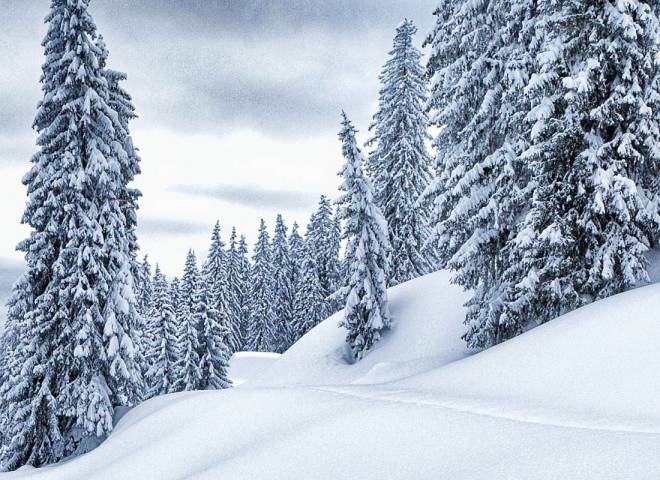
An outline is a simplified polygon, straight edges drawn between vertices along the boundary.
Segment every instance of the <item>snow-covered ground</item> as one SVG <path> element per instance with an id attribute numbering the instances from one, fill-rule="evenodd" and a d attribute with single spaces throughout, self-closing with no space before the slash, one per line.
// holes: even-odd
<path id="1" fill-rule="evenodd" d="M 229 376 L 234 386 L 240 385 L 251 379 L 259 376 L 272 365 L 272 363 L 280 357 L 279 353 L 259 352 L 237 352 L 231 357 L 230 365 Z"/>
<path id="2" fill-rule="evenodd" d="M 391 289 L 391 302 L 397 324 L 372 353 L 355 366 L 345 363 L 342 333 L 333 317 L 317 327 L 277 360 L 242 353 L 233 359 L 232 376 L 241 387 L 224 391 L 183 393 L 153 399 L 127 413 L 108 440 L 95 451 L 60 466 L 14 472 L 5 477 L 53 480 L 112 479 L 341 479 L 532 479 L 660 479 L 660 285 L 650 285 L 585 307 L 486 352 L 468 356 L 460 339 L 464 294 L 449 284 L 447 273 L 440 272 Z"/>

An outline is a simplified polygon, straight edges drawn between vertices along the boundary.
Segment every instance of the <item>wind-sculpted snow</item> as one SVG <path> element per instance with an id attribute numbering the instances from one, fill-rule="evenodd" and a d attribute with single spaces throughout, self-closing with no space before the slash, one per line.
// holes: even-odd
<path id="1" fill-rule="evenodd" d="M 448 273 L 438 272 L 388 290 L 395 326 L 361 362 L 350 366 L 344 358 L 343 333 L 336 325 L 336 316 L 320 324 L 278 359 L 262 358 L 264 354 L 240 353 L 232 360 L 247 382 L 240 387 L 221 391 L 189 392 L 154 398 L 125 414 L 105 444 L 90 453 L 58 466 L 7 473 L 3 479 L 72 480 L 288 479 L 318 480 L 346 478 L 402 480 L 511 480 L 570 479 L 589 480 L 656 479 L 660 470 L 660 389 L 657 372 L 660 365 L 660 322 L 660 285 L 652 285 L 594 303 L 489 350 L 468 357 L 461 340 L 464 293 L 448 283 Z"/>

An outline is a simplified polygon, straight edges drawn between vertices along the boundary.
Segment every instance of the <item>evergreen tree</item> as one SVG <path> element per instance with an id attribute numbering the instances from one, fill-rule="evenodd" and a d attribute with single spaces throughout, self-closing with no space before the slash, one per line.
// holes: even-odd
<path id="1" fill-rule="evenodd" d="M 315 263 L 317 266 L 319 278 L 323 289 L 324 296 L 327 297 L 335 293 L 340 285 L 339 270 L 339 259 L 340 239 L 336 224 L 333 219 L 333 214 L 330 199 L 323 194 L 320 198 L 318 210 L 311 216 L 309 224 L 306 231 L 305 240 L 314 258 Z"/>
<path id="2" fill-rule="evenodd" d="M 273 280 L 274 312 L 276 320 L 276 340 L 275 351 L 281 353 L 287 350 L 293 342 L 292 325 L 293 320 L 294 298 L 292 271 L 292 265 L 287 236 L 287 229 L 282 216 L 278 213 L 276 221 L 275 232 L 272 242 L 271 250 L 272 254 Z"/>
<path id="3" fill-rule="evenodd" d="M 293 325 L 293 331 L 294 341 L 297 340 L 328 316 L 327 306 L 318 274 L 318 270 L 315 264 L 314 258 L 309 250 L 303 246 L 303 251 L 301 252 L 302 262 L 294 298 Z"/>
<path id="4" fill-rule="evenodd" d="M 347 330 L 346 340 L 354 360 L 360 360 L 373 346 L 379 339 L 383 330 L 389 328 L 392 322 L 389 310 L 387 296 L 387 280 L 389 245 L 386 222 L 380 210 L 374 201 L 372 187 L 362 171 L 363 155 L 356 143 L 355 135 L 356 131 L 346 114 L 342 111 L 342 128 L 339 135 L 342 145 L 342 152 L 346 162 L 340 173 L 343 180 L 340 189 L 344 194 L 336 201 L 340 206 L 340 217 L 345 222 L 344 235 L 348 242 L 349 281 L 343 292 L 346 302 L 341 323 Z"/>
<path id="5" fill-rule="evenodd" d="M 153 280 L 153 291 L 150 311 L 146 318 L 145 341 L 145 349 L 147 398 L 169 393 L 175 377 L 174 373 L 175 365 L 178 359 L 177 343 L 177 322 L 171 298 L 171 292 L 166 279 L 157 264 Z"/>
<path id="6" fill-rule="evenodd" d="M 176 392 L 198 389 L 201 376 L 199 350 L 199 339 L 202 326 L 198 325 L 194 314 L 196 309 L 195 300 L 195 295 L 200 283 L 200 277 L 194 252 L 190 249 L 186 258 L 183 277 L 180 282 L 173 283 L 174 294 L 176 295 L 176 313 L 177 327 L 176 331 L 177 353 L 177 360 L 174 367 L 175 375 L 171 389 Z"/>
<path id="7" fill-rule="evenodd" d="M 269 237 L 264 220 L 262 218 L 259 229 L 258 238 L 254 248 L 253 263 L 250 278 L 250 294 L 248 336 L 248 343 L 250 351 L 274 351 L 277 343 L 277 329 L 275 311 L 275 299 L 273 293 L 273 268 Z"/>
<path id="8" fill-rule="evenodd" d="M 424 141 L 431 138 L 427 131 L 429 122 L 425 110 L 428 95 L 424 70 L 420 64 L 421 53 L 413 44 L 412 38 L 417 30 L 412 21 L 406 20 L 397 27 L 392 49 L 379 77 L 382 85 L 379 97 L 379 108 L 370 127 L 374 136 L 367 144 L 375 146 L 368 159 L 368 170 L 373 182 L 375 200 L 383 212 L 387 222 L 392 246 L 392 257 L 390 261 L 390 284 L 395 285 L 429 272 L 434 268 L 429 254 L 421 252 L 430 234 L 428 226 L 428 208 L 417 206 L 417 200 L 429 185 L 431 177 L 431 160 Z"/>
<path id="9" fill-rule="evenodd" d="M 238 304 L 242 313 L 242 318 L 240 328 L 242 342 L 239 349 L 246 350 L 249 345 L 249 334 L 251 295 L 251 288 L 250 284 L 251 280 L 252 265 L 248 255 L 248 249 L 247 242 L 244 235 L 240 235 L 238 249 L 238 278 L 242 280 L 244 287 L 242 290 L 236 290 L 242 293 L 237 296 L 238 300 Z"/>
<path id="10" fill-rule="evenodd" d="M 225 244 L 221 239 L 219 222 L 217 222 L 212 233 L 212 240 L 207 259 L 204 265 L 203 277 L 207 285 L 208 304 L 207 308 L 212 309 L 218 320 L 222 322 L 222 327 L 226 332 L 228 336 L 225 340 L 229 349 L 233 353 L 238 348 L 237 337 L 233 326 L 235 310 L 235 300 L 229 284 L 228 272 L 231 252 L 225 251 Z M 203 342 L 200 338 L 200 349 L 205 350 Z M 198 326 L 203 332 L 204 328 L 198 321 Z M 200 350 L 200 358 L 204 354 Z M 235 276 L 232 271 L 233 281 Z"/>
<path id="11" fill-rule="evenodd" d="M 217 221 L 213 229 L 211 243 L 206 261 L 203 268 L 204 272 L 204 281 L 209 282 L 209 291 L 212 296 L 212 306 L 217 308 L 218 297 L 225 294 L 223 287 L 225 283 L 226 273 L 227 253 L 225 250 L 225 245 L 221 238 L 219 221 Z"/>
<path id="12" fill-rule="evenodd" d="M 231 234 L 229 245 L 227 252 L 226 283 L 227 293 L 227 326 L 229 330 L 229 336 L 227 340 L 227 346 L 231 354 L 241 350 L 245 343 L 245 335 L 247 323 L 247 310 L 245 304 L 248 294 L 247 274 L 249 273 L 249 266 L 244 265 L 247 261 L 246 252 L 239 253 L 237 242 L 237 236 L 235 226 Z"/>
<path id="13" fill-rule="evenodd" d="M 303 262 L 307 254 L 305 250 L 305 242 L 299 232 L 299 225 L 294 221 L 288 243 L 289 253 L 291 264 L 291 282 L 294 293 L 299 289 L 302 273 Z"/>
<path id="14" fill-rule="evenodd" d="M 647 262 L 643 254 L 655 241 L 658 234 L 657 191 L 659 140 L 657 112 L 660 106 L 657 79 L 660 42 L 657 17 L 652 10 L 653 2 L 634 1 L 614 5 L 610 2 L 564 2 L 540 4 L 538 36 L 543 39 L 538 71 L 528 87 L 533 106 L 528 116 L 532 126 L 531 145 L 525 156 L 530 164 L 536 187 L 531 208 L 523 220 L 521 230 L 510 250 L 512 267 L 508 273 L 515 280 L 513 299 L 507 303 L 507 317 L 526 324 L 542 323 L 590 301 L 621 292 L 647 279 Z"/>
<path id="15" fill-rule="evenodd" d="M 138 319 L 133 291 L 134 225 L 126 216 L 135 214 L 136 202 L 126 206 L 123 201 L 130 191 L 127 185 L 139 170 L 125 149 L 130 137 L 120 115 L 111 105 L 112 95 L 103 69 L 106 53 L 96 45 L 96 27 L 87 9 L 89 0 L 72 1 L 52 0 L 50 14 L 45 18 L 49 26 L 44 42 L 46 60 L 42 68 L 43 99 L 39 104 L 34 125 L 38 132 L 39 151 L 32 159 L 33 166 L 24 178 L 29 196 L 23 219 L 33 230 L 18 248 L 25 253 L 27 269 L 23 279 L 14 288 L 11 305 L 20 305 L 21 318 L 10 319 L 22 337 L 12 345 L 10 355 L 12 364 L 7 397 L 3 399 L 11 441 L 4 445 L 0 461 L 3 469 L 12 470 L 24 464 L 37 466 L 55 461 L 83 447 L 89 437 L 102 438 L 111 430 L 114 406 L 134 404 L 141 396 L 142 383 L 134 342 Z"/>
<path id="16" fill-rule="evenodd" d="M 223 313 L 212 306 L 212 296 L 210 291 L 213 285 L 205 276 L 203 281 L 198 284 L 198 289 L 195 295 L 195 322 L 202 327 L 200 334 L 200 355 L 199 380 L 198 389 L 218 389 L 227 388 L 232 385 L 227 376 L 231 354 L 226 344 L 230 331 L 225 327 L 226 321 Z"/>
<path id="17" fill-rule="evenodd" d="M 474 293 L 467 306 L 465 339 L 470 347 L 478 348 L 502 341 L 520 333 L 523 327 L 521 323 L 503 314 L 513 283 L 507 272 L 511 264 L 507 252 L 518 231 L 519 218 L 527 207 L 533 186 L 523 154 L 528 147 L 529 125 L 526 121 L 530 108 L 526 87 L 534 71 L 538 47 L 535 34 L 536 2 L 501 1 L 463 3 L 442 2 L 436 11 L 438 20 L 429 41 L 433 47 L 429 62 L 432 90 L 429 103 L 433 112 L 433 123 L 441 129 L 434 140 L 439 176 L 422 197 L 434 200 L 433 231 L 429 243 L 438 255 L 442 265 L 456 271 L 452 280 Z"/>
<path id="18" fill-rule="evenodd" d="M 136 287 L 136 308 L 141 317 L 147 318 L 151 311 L 151 305 L 153 294 L 153 286 L 151 268 L 150 264 L 148 260 L 148 256 L 145 255 L 142 262 L 140 262 L 137 269 L 137 273 L 135 277 Z"/>
<path id="19" fill-rule="evenodd" d="M 153 282 L 150 265 L 146 254 L 141 262 L 136 261 L 134 266 L 135 290 L 135 297 L 136 309 L 139 319 L 134 330 L 135 332 L 134 341 L 136 348 L 136 360 L 141 369 L 143 379 L 146 374 L 148 367 L 146 359 L 146 352 L 149 348 L 145 343 L 145 335 L 152 308 L 153 286 Z M 148 388 L 145 378 L 144 389 Z M 144 394 L 148 394 L 145 389 Z"/>

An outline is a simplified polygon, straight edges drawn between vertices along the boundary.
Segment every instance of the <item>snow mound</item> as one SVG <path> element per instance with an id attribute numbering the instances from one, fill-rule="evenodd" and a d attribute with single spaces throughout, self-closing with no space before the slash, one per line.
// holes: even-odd
<path id="1" fill-rule="evenodd" d="M 378 383 L 391 381 L 429 370 L 464 357 L 468 354 L 461 338 L 465 313 L 464 304 L 469 297 L 460 287 L 450 284 L 450 272 L 440 271 L 388 289 L 388 294 L 394 326 L 362 361 L 351 365 L 347 359 L 344 329 L 338 328 L 341 311 L 321 323 L 309 332 L 295 344 L 261 376 L 250 382 L 250 386 L 321 385 L 357 383 Z"/>
<path id="2" fill-rule="evenodd" d="M 234 386 L 240 385 L 260 375 L 276 360 L 280 357 L 280 354 L 267 352 L 237 352 L 230 358 L 230 363 L 229 376 Z"/>
<path id="3" fill-rule="evenodd" d="M 660 284 L 654 284 L 611 297 L 583 307 L 500 345 L 463 360 L 395 384 L 400 388 L 429 391 L 437 395 L 458 397 L 492 405 L 505 405 L 507 411 L 564 421 L 577 421 L 612 429 L 660 432 L 660 309 Z"/>

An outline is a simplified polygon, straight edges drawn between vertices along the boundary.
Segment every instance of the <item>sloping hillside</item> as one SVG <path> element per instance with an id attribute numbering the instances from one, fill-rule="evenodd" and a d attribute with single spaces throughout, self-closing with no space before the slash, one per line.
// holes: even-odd
<path id="1" fill-rule="evenodd" d="M 395 288 L 390 293 L 397 326 L 361 364 L 349 365 L 343 358 L 343 335 L 333 317 L 317 327 L 256 378 L 232 390 L 176 394 L 149 401 L 126 414 L 108 440 L 95 451 L 64 464 L 43 469 L 14 472 L 5 477 L 53 480 L 114 479 L 336 479 L 340 478 L 489 480 L 532 479 L 657 479 L 660 468 L 660 417 L 658 372 L 660 365 L 660 285 L 651 285 L 590 305 L 487 351 L 468 357 L 460 341 L 463 294 L 447 283 L 447 274 L 440 272 Z M 244 375 L 261 369 L 247 365 Z"/>
<path id="2" fill-rule="evenodd" d="M 344 344 L 345 331 L 338 327 L 341 313 L 334 315 L 316 327 L 295 344 L 262 376 L 249 384 L 255 386 L 316 385 L 359 383 L 377 383 L 405 377 L 437 367 L 449 362 L 465 357 L 468 353 L 460 337 L 463 331 L 464 305 L 469 296 L 458 287 L 449 283 L 449 272 L 443 270 L 389 289 L 388 293 L 392 315 L 395 319 L 395 325 L 363 360 L 355 364 L 349 364 Z"/>

